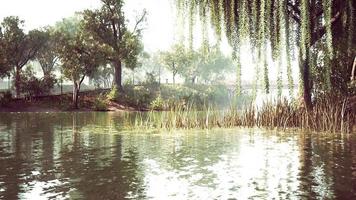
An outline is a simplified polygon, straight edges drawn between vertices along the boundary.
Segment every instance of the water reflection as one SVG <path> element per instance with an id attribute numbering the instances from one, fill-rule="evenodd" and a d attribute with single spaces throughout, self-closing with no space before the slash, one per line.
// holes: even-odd
<path id="1" fill-rule="evenodd" d="M 264 132 L 257 130 L 238 130 L 202 131 L 161 134 L 148 134 L 142 133 L 128 134 L 120 133 L 124 125 L 121 114 L 95 113 L 79 113 L 35 114 L 0 114 L 0 199 L 163 199 L 324 199 L 356 199 L 356 141 L 355 137 L 338 135 L 332 137 L 319 134 L 285 134 L 273 132 Z"/>

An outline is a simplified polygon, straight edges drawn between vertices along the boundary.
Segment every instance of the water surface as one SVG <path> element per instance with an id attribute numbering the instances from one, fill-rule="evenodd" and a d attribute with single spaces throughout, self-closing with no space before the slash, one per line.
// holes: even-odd
<path id="1" fill-rule="evenodd" d="M 43 114 L 29 113 L 25 114 L 0 114 L 0 199 L 156 199 L 330 199 L 356 199 L 356 138 L 352 136 L 338 135 L 290 133 L 252 129 L 243 129 L 203 131 L 183 131 L 171 133 L 146 133 L 140 130 L 133 133 L 122 132 L 126 123 L 120 114 L 108 113 L 67 113 Z"/>

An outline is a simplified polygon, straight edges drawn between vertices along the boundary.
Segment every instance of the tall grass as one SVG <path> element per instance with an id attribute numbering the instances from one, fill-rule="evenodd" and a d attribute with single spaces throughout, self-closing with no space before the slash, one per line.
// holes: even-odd
<path id="1" fill-rule="evenodd" d="M 271 102 L 266 102 L 260 107 L 256 107 L 252 104 L 241 109 L 230 107 L 229 109 L 221 110 L 207 106 L 202 110 L 195 109 L 193 105 L 184 106 L 179 105 L 169 111 L 161 112 L 151 111 L 147 113 L 138 113 L 135 117 L 131 125 L 135 128 L 144 129 L 165 129 L 169 130 L 176 129 L 209 129 L 217 127 L 225 128 L 240 127 L 252 127 L 286 129 L 294 128 L 307 131 L 330 132 L 334 133 L 341 132 L 345 132 L 349 133 L 353 131 L 353 127 L 355 124 L 355 114 L 349 109 L 347 109 L 347 100 L 337 103 L 330 100 L 324 100 L 315 104 L 312 110 L 307 110 L 294 105 L 286 100 Z"/>

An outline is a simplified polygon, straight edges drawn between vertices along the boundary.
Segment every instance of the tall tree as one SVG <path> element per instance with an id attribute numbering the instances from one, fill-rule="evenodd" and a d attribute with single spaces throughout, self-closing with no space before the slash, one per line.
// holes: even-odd
<path id="1" fill-rule="evenodd" d="M 122 91 L 122 69 L 123 63 L 132 67 L 135 63 L 137 57 L 142 49 L 142 45 L 139 41 L 141 36 L 141 28 L 142 24 L 145 20 L 146 15 L 146 11 L 138 18 L 132 31 L 130 31 L 127 24 L 127 20 L 125 18 L 123 10 L 124 0 L 101 0 L 102 4 L 103 4 L 101 8 L 96 10 L 85 10 L 83 14 L 84 18 L 84 25 L 86 30 L 92 35 L 94 39 L 100 42 L 106 53 L 107 61 L 111 63 L 115 70 L 115 83 L 118 89 Z"/>
<path id="2" fill-rule="evenodd" d="M 191 59 L 187 66 L 182 69 L 182 76 L 186 78 L 186 82 L 191 81 L 189 82 L 195 83 L 197 78 L 203 81 L 213 83 L 213 85 L 217 81 L 222 79 L 226 72 L 231 72 L 233 66 L 232 59 L 223 55 L 218 46 L 209 47 L 209 51 L 205 52 L 203 48 L 198 49 L 198 51 L 188 51 L 189 54 L 187 59 Z"/>
<path id="3" fill-rule="evenodd" d="M 3 47 L 4 47 L 4 40 L 1 28 L 0 26 L 0 78 L 2 78 L 9 75 L 10 69 L 11 71 L 11 67 L 8 63 L 7 60 L 7 56 L 6 52 Z"/>
<path id="4" fill-rule="evenodd" d="M 45 40 L 41 31 L 35 30 L 30 31 L 27 35 L 23 30 L 23 26 L 24 22 L 17 17 L 11 16 L 5 18 L 2 23 L 3 31 L 3 44 L 2 48 L 6 55 L 8 65 L 14 69 L 15 76 L 15 80 L 16 96 L 20 95 L 19 85 L 20 83 L 20 74 L 22 69 L 30 60 L 34 59 L 36 54 L 43 45 Z"/>
<path id="5" fill-rule="evenodd" d="M 71 30 L 66 32 L 64 31 L 60 32 L 61 36 L 60 37 L 61 48 L 58 48 L 58 54 L 60 59 L 62 72 L 63 72 L 65 77 L 73 82 L 73 107 L 78 109 L 78 101 L 80 89 L 85 77 L 93 75 L 96 71 L 100 65 L 104 64 L 104 55 L 102 54 L 98 44 L 89 36 L 85 32 L 80 24 L 66 20 L 61 25 L 65 24 L 68 29 L 61 29 L 64 30 Z"/>
<path id="6" fill-rule="evenodd" d="M 163 52 L 160 53 L 160 59 L 162 64 L 167 67 L 167 69 L 171 71 L 172 72 L 173 84 L 175 84 L 175 78 L 177 74 L 185 75 L 184 74 L 184 70 L 186 70 L 188 66 L 192 63 L 192 59 L 191 55 L 187 49 L 185 49 L 183 45 L 175 44 L 177 45 L 173 45 L 169 51 Z"/>
<path id="7" fill-rule="evenodd" d="M 50 28 L 48 28 L 42 33 L 45 40 L 45 42 L 43 46 L 39 50 L 36 56 L 36 59 L 39 63 L 42 69 L 45 78 L 50 77 L 54 70 L 56 65 L 58 64 L 59 59 L 57 53 L 57 49 L 59 45 L 59 34 Z"/>

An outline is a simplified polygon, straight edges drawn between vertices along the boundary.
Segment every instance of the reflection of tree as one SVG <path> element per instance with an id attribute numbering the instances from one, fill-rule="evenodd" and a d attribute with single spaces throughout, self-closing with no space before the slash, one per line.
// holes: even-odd
<path id="1" fill-rule="evenodd" d="M 4 199 L 17 199 L 19 194 L 22 190 L 20 185 L 26 182 L 22 179 L 31 173 L 30 165 L 24 164 L 30 162 L 32 147 L 31 132 L 28 132 L 28 134 L 22 134 L 28 131 L 29 125 L 28 120 L 30 119 L 26 116 L 23 120 L 21 120 L 14 118 L 14 123 L 12 127 L 12 131 L 8 131 L 7 134 L 12 134 L 12 141 L 7 141 L 7 145 L 11 145 L 13 152 L 9 153 L 4 153 L 1 149 L 0 154 L 1 161 L 0 168 L 0 177 L 3 177 L 1 182 L 4 182 L 4 186 L 0 187 L 5 189 L 2 195 L 1 193 L 0 197 Z"/>
<path id="2" fill-rule="evenodd" d="M 137 149 L 131 148 L 123 154 L 121 144 L 121 136 L 115 136 L 114 146 L 87 146 L 83 144 L 83 139 L 79 133 L 75 133 L 72 149 L 63 151 L 61 156 L 62 162 L 61 170 L 63 173 L 63 177 L 67 177 L 71 179 L 67 189 L 76 188 L 77 192 L 85 199 L 123 199 L 129 195 L 142 195 L 143 191 L 143 177 L 140 178 Z M 105 135 L 93 135 L 88 139 L 92 141 L 97 141 L 103 138 L 107 139 L 111 136 Z M 106 148 L 111 148 L 113 151 L 106 151 Z"/>
<path id="3" fill-rule="evenodd" d="M 221 160 L 221 156 L 232 147 L 227 144 L 228 138 L 222 138 L 222 135 L 211 133 L 212 134 L 196 133 L 189 133 L 186 135 L 180 135 L 177 137 L 168 135 L 166 136 L 153 137 L 148 136 L 143 138 L 143 141 L 140 148 L 143 153 L 159 163 L 163 170 L 173 172 L 181 178 L 186 179 L 193 185 L 201 186 L 204 185 L 214 184 L 213 180 L 216 176 L 215 172 L 210 167 L 217 163 Z M 199 179 L 190 179 L 195 175 L 200 175 Z M 227 145 L 220 145 L 224 143 Z"/>
<path id="4" fill-rule="evenodd" d="M 91 127 L 98 128 L 105 128 L 110 120 L 107 115 L 88 113 L 76 113 L 70 114 L 60 113 L 55 115 L 47 114 L 27 114 L 19 115 L 6 122 L 10 127 L 0 139 L 5 138 L 4 143 L 0 143 L 0 187 L 0 199 L 17 199 L 22 194 L 30 190 L 33 185 L 39 182 L 59 181 L 59 184 L 45 186 L 41 186 L 47 195 L 65 195 L 74 196 L 78 194 L 86 199 L 122 199 L 127 196 L 143 198 L 143 178 L 139 166 L 137 148 L 131 147 L 124 151 L 122 145 L 122 136 L 117 136 L 90 134 Z M 73 188 L 77 192 L 72 192 Z"/>
<path id="5" fill-rule="evenodd" d="M 301 159 L 302 168 L 300 170 L 300 179 L 301 183 L 300 187 L 300 191 L 304 191 L 306 196 L 319 197 L 325 199 L 333 198 L 338 199 L 356 199 L 356 174 L 354 174 L 352 169 L 356 167 L 355 146 L 355 138 L 344 138 L 340 135 L 336 136 L 318 136 L 314 134 L 300 137 Z"/>
<path id="6" fill-rule="evenodd" d="M 313 154 L 312 149 L 312 142 L 311 137 L 307 135 L 303 135 L 302 137 L 301 135 L 300 148 L 301 155 L 300 162 L 301 162 L 300 177 L 301 184 L 300 187 L 300 191 L 303 191 L 305 194 L 302 195 L 311 196 L 316 196 L 314 192 L 313 194 L 312 187 L 312 181 L 313 181 L 311 176 L 312 168 L 312 158 Z"/>

